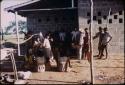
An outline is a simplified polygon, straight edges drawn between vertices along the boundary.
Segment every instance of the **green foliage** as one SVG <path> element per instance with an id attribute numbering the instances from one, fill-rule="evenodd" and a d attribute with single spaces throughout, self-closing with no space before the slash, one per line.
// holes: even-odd
<path id="1" fill-rule="evenodd" d="M 10 34 L 10 32 L 15 33 L 16 33 L 16 23 L 13 21 L 11 21 L 9 25 L 10 26 L 7 26 L 5 30 L 5 34 Z M 26 21 L 19 20 L 18 23 L 19 27 L 19 31 L 24 31 L 24 33 L 27 29 L 27 25 Z"/>

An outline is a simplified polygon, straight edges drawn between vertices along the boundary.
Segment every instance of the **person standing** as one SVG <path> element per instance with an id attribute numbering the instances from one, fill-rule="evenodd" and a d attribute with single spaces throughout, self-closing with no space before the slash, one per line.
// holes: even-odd
<path id="1" fill-rule="evenodd" d="M 85 28 L 84 31 L 85 31 L 85 35 L 83 39 L 84 39 L 83 48 L 83 58 L 86 59 L 87 59 L 87 54 L 89 51 L 89 39 L 88 28 Z"/>
<path id="2" fill-rule="evenodd" d="M 50 63 L 50 60 L 53 56 L 50 43 L 49 39 L 50 37 L 48 33 L 45 35 L 45 38 L 43 42 L 44 52 L 45 57 L 46 59 L 46 63 Z"/>
<path id="3" fill-rule="evenodd" d="M 93 39 L 99 38 L 98 47 L 98 57 L 100 55 L 101 51 L 101 45 L 103 32 L 101 27 L 99 27 L 99 32 L 97 32 L 95 36 L 94 35 Z M 104 56 L 103 53 L 102 56 Z"/>
<path id="4" fill-rule="evenodd" d="M 60 40 L 59 35 L 59 30 L 55 30 L 52 35 L 53 41 L 52 47 L 52 51 L 54 56 L 55 61 L 56 59 L 57 69 L 59 66 L 59 38 Z"/>
<path id="5" fill-rule="evenodd" d="M 109 42 L 111 41 L 112 37 L 107 31 L 107 30 L 106 26 L 104 29 L 104 33 L 102 37 L 101 48 L 101 52 L 99 58 L 100 60 L 102 57 L 104 49 L 106 53 L 106 60 L 108 56 L 108 54 L 107 47 Z"/>
<path id="6" fill-rule="evenodd" d="M 72 46 L 72 54 L 78 56 L 78 52 L 77 54 L 78 49 L 79 48 L 75 47 L 79 45 L 79 39 L 80 33 L 77 29 L 76 27 L 71 33 L 72 38 L 71 36 Z"/>
<path id="7" fill-rule="evenodd" d="M 81 31 L 80 33 L 79 40 L 79 48 L 78 52 L 79 60 L 83 59 L 82 58 L 82 50 L 84 42 L 84 39 L 83 38 L 85 37 L 85 33 Z"/>
<path id="8" fill-rule="evenodd" d="M 60 42 L 64 42 L 65 38 L 65 33 L 64 29 L 62 29 L 59 34 L 60 40 Z"/>
<path id="9" fill-rule="evenodd" d="M 77 36 L 79 33 L 79 31 L 75 28 L 76 29 L 71 32 L 72 37 L 72 41 L 75 45 L 77 41 Z"/>
<path id="10" fill-rule="evenodd" d="M 72 67 L 70 62 L 71 50 L 71 46 L 72 38 L 71 40 L 72 37 L 70 31 L 71 30 L 67 30 L 66 32 L 65 30 L 66 35 L 65 40 L 65 44 L 64 42 L 65 46 L 65 49 L 63 50 L 67 51 L 65 53 L 68 58 L 68 63 L 69 67 Z"/>

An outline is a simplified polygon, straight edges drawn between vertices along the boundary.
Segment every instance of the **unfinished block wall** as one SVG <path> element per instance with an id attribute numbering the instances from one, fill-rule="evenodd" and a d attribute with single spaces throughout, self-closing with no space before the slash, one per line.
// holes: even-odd
<path id="1" fill-rule="evenodd" d="M 108 50 L 110 55 L 124 55 L 124 9 L 123 0 L 93 0 L 94 6 L 93 24 L 93 35 L 92 33 L 93 37 L 98 31 L 98 28 L 101 27 L 103 28 L 107 26 L 108 28 L 109 33 L 111 34 L 113 38 L 111 42 L 109 43 Z M 78 0 L 78 13 L 79 25 L 79 29 L 85 30 L 83 29 L 85 28 L 89 28 L 90 24 L 90 14 L 91 16 L 90 9 L 90 0 Z M 97 39 L 93 41 L 94 45 L 94 54 L 98 54 L 97 45 L 98 47 L 98 39 Z M 109 10 L 111 9 L 110 16 L 109 14 Z"/>
<path id="2" fill-rule="evenodd" d="M 72 8 L 71 10 L 55 11 L 45 11 L 37 13 L 30 14 L 27 19 L 28 30 L 31 30 L 35 33 L 37 33 L 41 31 L 44 33 L 46 33 L 48 31 L 54 31 L 60 29 L 66 29 L 68 30 L 74 28 L 78 26 L 78 20 L 76 10 L 75 12 Z"/>

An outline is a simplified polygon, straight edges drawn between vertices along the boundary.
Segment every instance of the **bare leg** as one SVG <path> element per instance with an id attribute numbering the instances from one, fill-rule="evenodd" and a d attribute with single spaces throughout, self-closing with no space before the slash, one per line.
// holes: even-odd
<path id="1" fill-rule="evenodd" d="M 87 59 L 87 52 L 85 52 L 85 59 Z"/>
<path id="2" fill-rule="evenodd" d="M 79 60 L 81 60 L 82 54 L 82 45 L 79 49 Z"/>
<path id="3" fill-rule="evenodd" d="M 101 59 L 103 54 L 104 48 L 103 44 L 100 50 L 100 52 L 99 59 Z"/>
<path id="4" fill-rule="evenodd" d="M 105 48 L 106 56 L 106 60 L 108 56 L 107 46 Z"/>
<path id="5" fill-rule="evenodd" d="M 102 55 L 100 56 L 104 56 L 104 55 L 101 51 L 102 47 L 101 49 L 101 46 L 98 47 L 98 53 L 99 51 L 98 56 Z"/>
<path id="6" fill-rule="evenodd" d="M 85 59 L 85 52 L 83 50 L 82 54 L 83 52 L 82 56 L 82 59 Z"/>
<path id="7" fill-rule="evenodd" d="M 69 67 L 73 67 L 71 65 L 70 58 L 68 60 Z"/>

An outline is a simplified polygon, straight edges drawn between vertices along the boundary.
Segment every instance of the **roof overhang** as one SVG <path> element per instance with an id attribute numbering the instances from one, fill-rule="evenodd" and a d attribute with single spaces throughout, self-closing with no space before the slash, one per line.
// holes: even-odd
<path id="1" fill-rule="evenodd" d="M 32 4 L 41 0 L 31 0 L 20 4 L 8 7 L 4 9 L 6 11 L 15 13 L 13 12 L 18 11 L 16 9 L 24 6 Z"/>
<path id="2" fill-rule="evenodd" d="M 77 8 L 77 0 L 30 0 L 30 1 L 20 4 L 6 8 L 5 7 L 5 11 L 12 12 L 13 14 L 16 10 L 17 11 L 19 15 L 26 16 L 28 16 L 26 15 L 35 11 L 36 12 L 46 11 L 55 10 L 68 10 L 66 9 L 70 10 L 68 9 L 73 9 Z"/>

